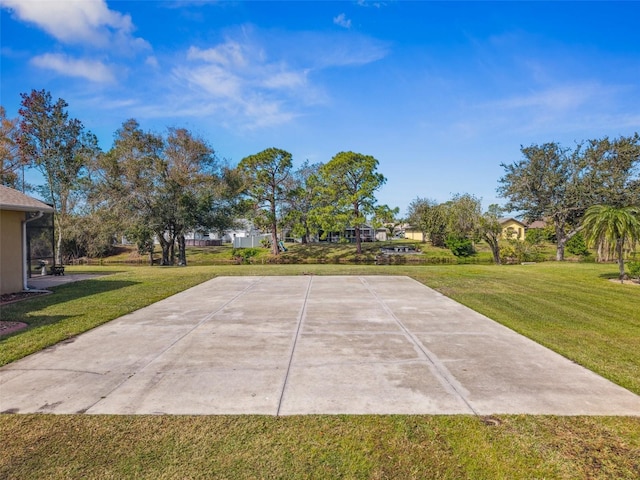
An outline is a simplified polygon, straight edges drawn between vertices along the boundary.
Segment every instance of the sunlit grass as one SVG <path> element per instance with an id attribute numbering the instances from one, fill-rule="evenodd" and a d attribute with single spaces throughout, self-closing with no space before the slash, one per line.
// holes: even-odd
<path id="1" fill-rule="evenodd" d="M 561 479 L 636 479 L 640 470 L 640 420 L 629 418 L 548 417 L 544 416 L 500 416 L 489 425 L 472 416 L 306 416 L 284 417 L 245 416 L 172 416 L 0 415 L 0 437 L 6 440 L 0 460 L 0 477 L 21 479 L 70 478 L 102 479 L 109 478 L 286 478 L 331 479 L 340 478 L 457 479 L 527 479 L 538 478 Z"/>

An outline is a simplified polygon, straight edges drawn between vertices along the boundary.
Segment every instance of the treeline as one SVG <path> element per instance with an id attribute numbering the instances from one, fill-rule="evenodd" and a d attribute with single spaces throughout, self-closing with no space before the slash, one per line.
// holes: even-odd
<path id="1" fill-rule="evenodd" d="M 640 136 L 636 134 L 612 139 L 606 137 L 579 143 L 573 148 L 563 147 L 557 143 L 521 147 L 522 159 L 511 164 L 502 164 L 505 174 L 499 180 L 498 193 L 507 200 L 506 206 L 491 205 L 486 212 L 482 213 L 480 200 L 468 194 L 454 196 L 450 201 L 442 203 L 418 197 L 409 205 L 409 219 L 434 245 L 447 246 L 461 255 L 473 253 L 473 242 L 484 238 L 492 249 L 495 262 L 500 263 L 500 229 L 499 217 L 505 212 L 516 212 L 527 223 L 542 219 L 551 228 L 557 249 L 556 260 L 564 260 L 566 244 L 579 234 L 589 246 L 596 247 L 600 258 L 617 257 L 621 276 L 624 276 L 624 251 L 633 252 L 640 238 Z"/>
<path id="2" fill-rule="evenodd" d="M 294 171 L 291 153 L 272 147 L 243 159 L 234 167 L 219 158 L 211 145 L 204 139 L 183 128 L 170 128 L 163 134 L 143 130 L 135 119 L 128 120 L 115 132 L 113 145 L 108 152 L 101 152 L 96 137 L 77 119 L 69 118 L 66 101 L 59 99 L 54 102 L 49 92 L 32 90 L 29 94 L 23 94 L 18 120 L 7 119 L 2 108 L 2 184 L 24 189 L 20 174 L 23 168 L 35 168 L 42 174 L 46 184 L 34 187 L 45 201 L 53 205 L 56 237 L 55 262 L 62 263 L 64 257 L 92 256 L 98 257 L 110 254 L 117 239 L 124 237 L 136 243 L 140 252 L 152 254 L 156 238 L 162 249 L 161 265 L 186 265 L 185 235 L 195 232 L 217 232 L 221 235 L 235 227 L 240 219 L 249 218 L 260 228 L 271 232 L 273 253 L 278 254 L 278 232 L 284 229 L 306 241 L 312 232 L 341 230 L 347 226 L 359 226 L 372 217 L 380 223 L 388 221 L 399 210 L 377 205 L 375 193 L 387 179 L 377 171 L 378 162 L 374 157 L 352 152 L 340 152 L 325 164 L 304 164 Z M 360 239 L 358 234 L 357 247 L 360 252 Z"/>
<path id="3" fill-rule="evenodd" d="M 270 232 L 272 252 L 278 254 L 278 232 L 284 231 L 307 242 L 313 233 L 342 231 L 347 227 L 355 227 L 357 253 L 360 253 L 360 226 L 368 222 L 374 227 L 409 222 L 436 246 L 448 247 L 458 255 L 473 255 L 475 242 L 483 240 L 491 247 L 495 263 L 501 263 L 502 229 L 500 218 L 505 212 L 514 212 L 526 222 L 542 219 L 553 228 L 558 260 L 563 260 L 567 242 L 579 233 L 602 253 L 613 252 L 621 263 L 624 250 L 632 250 L 640 237 L 640 139 L 639 134 L 613 139 L 588 140 L 568 149 L 554 142 L 521 148 L 522 158 L 511 164 L 502 164 L 505 174 L 499 180 L 498 193 L 508 201 L 503 208 L 493 204 L 483 213 L 480 199 L 465 192 L 443 203 L 419 197 L 410 204 L 407 219 L 398 219 L 399 209 L 377 204 L 376 193 L 386 181 L 374 157 L 354 152 L 340 152 L 326 163 L 304 164 L 294 171 L 291 153 L 274 147 L 242 159 L 235 168 L 218 156 L 210 143 L 184 128 L 169 128 L 163 134 L 143 130 L 137 121 L 130 118 L 115 132 L 113 146 L 103 153 L 95 136 L 77 119 L 69 118 L 64 99 L 53 100 L 49 92 L 33 90 L 23 94 L 18 119 L 8 119 L 1 106 L 0 154 L 2 158 L 1 183 L 25 189 L 20 173 L 26 168 L 34 168 L 41 172 L 46 184 L 32 188 L 55 208 L 56 262 L 61 263 L 64 256 L 103 256 L 109 254 L 117 239 L 124 237 L 137 243 L 140 252 L 153 253 L 154 238 L 160 242 L 163 265 L 186 264 L 185 236 L 192 232 L 224 234 L 246 217 L 262 230 Z"/>

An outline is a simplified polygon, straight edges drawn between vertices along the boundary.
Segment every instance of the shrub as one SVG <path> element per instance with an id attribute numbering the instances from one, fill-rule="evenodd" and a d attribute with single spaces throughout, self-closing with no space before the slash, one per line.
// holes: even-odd
<path id="1" fill-rule="evenodd" d="M 535 228 L 526 230 L 525 241 L 534 245 L 542 243 L 548 240 L 548 236 L 545 231 L 546 230 Z"/>
<path id="2" fill-rule="evenodd" d="M 234 248 L 232 251 L 232 258 L 236 259 L 240 259 L 244 263 L 250 263 L 250 258 L 255 256 L 259 254 L 260 250 L 256 248 L 237 248 L 239 249 Z"/>
<path id="3" fill-rule="evenodd" d="M 638 261 L 631 261 L 627 262 L 626 266 L 630 277 L 635 279 L 640 280 L 640 260 Z"/>
<path id="4" fill-rule="evenodd" d="M 566 242 L 566 249 L 570 254 L 586 257 L 590 254 L 583 236 L 581 233 L 577 233 Z"/>
<path id="5" fill-rule="evenodd" d="M 541 247 L 537 244 L 533 244 L 527 241 L 523 242 L 515 239 L 511 239 L 502 244 L 501 247 L 500 254 L 502 263 L 509 264 L 527 262 L 538 262 L 544 260 L 544 255 L 542 254 Z"/>
<path id="6" fill-rule="evenodd" d="M 449 236 L 446 240 L 446 245 L 456 257 L 469 257 L 475 253 L 472 242 L 468 238 L 453 236 Z"/>

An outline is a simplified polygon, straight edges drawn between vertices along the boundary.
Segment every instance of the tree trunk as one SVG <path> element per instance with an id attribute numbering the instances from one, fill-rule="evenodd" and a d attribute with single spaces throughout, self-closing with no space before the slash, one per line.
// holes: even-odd
<path id="1" fill-rule="evenodd" d="M 169 247 L 169 257 L 170 265 L 175 265 L 175 240 L 176 240 L 174 232 L 170 232 Z"/>
<path id="2" fill-rule="evenodd" d="M 277 255 L 279 254 L 279 248 L 277 234 L 277 228 L 276 224 L 273 224 L 272 227 L 271 237 L 272 243 L 272 254 Z"/>
<path id="3" fill-rule="evenodd" d="M 57 228 L 56 229 L 57 231 L 55 248 L 54 257 L 54 265 L 62 265 L 61 248 L 62 248 L 63 232 L 62 223 L 60 219 L 59 215 L 55 215 L 56 221 L 55 223 Z"/>
<path id="4" fill-rule="evenodd" d="M 555 224 L 556 242 L 557 246 L 556 259 L 558 261 L 564 261 L 565 257 L 565 246 L 568 238 L 564 230 L 564 222 L 560 223 L 556 222 Z"/>
<path id="5" fill-rule="evenodd" d="M 500 251 L 499 246 L 494 247 L 496 248 L 492 248 L 492 252 L 494 260 L 494 263 L 498 265 L 501 265 Z"/>
<path id="6" fill-rule="evenodd" d="M 178 246 L 178 265 L 181 266 L 187 266 L 186 253 L 186 242 L 185 237 L 183 234 L 179 234 L 177 238 Z"/>
<path id="7" fill-rule="evenodd" d="M 169 243 L 164 236 L 164 233 L 160 233 L 162 234 L 158 234 L 158 237 L 160 244 L 162 252 L 161 265 L 166 266 L 166 265 L 170 265 L 170 259 L 169 261 L 170 256 L 169 247 Z"/>
<path id="8" fill-rule="evenodd" d="M 497 239 L 495 239 L 485 238 L 491 249 L 493 257 L 494 263 L 497 265 L 501 265 L 500 251 L 500 247 Z"/>
<path id="9" fill-rule="evenodd" d="M 624 239 L 619 237 L 616 241 L 616 252 L 618 257 L 619 275 L 620 282 L 623 283 L 625 274 L 624 262 L 623 253 L 623 247 Z"/>
<path id="10" fill-rule="evenodd" d="M 362 252 L 361 243 L 360 230 L 360 226 L 358 225 L 354 225 L 355 230 L 356 250 L 357 254 L 361 254 Z M 354 217 L 356 220 L 359 216 L 359 212 L 358 203 L 354 204 Z"/>
<path id="11" fill-rule="evenodd" d="M 275 201 L 271 201 L 271 217 L 272 221 L 271 226 L 272 250 L 272 255 L 279 255 L 279 248 L 277 234 L 277 223 L 276 210 Z"/>

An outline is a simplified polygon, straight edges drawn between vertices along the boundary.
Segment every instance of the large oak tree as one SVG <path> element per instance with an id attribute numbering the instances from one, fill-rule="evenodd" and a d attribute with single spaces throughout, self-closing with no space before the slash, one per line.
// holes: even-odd
<path id="1" fill-rule="evenodd" d="M 176 262 L 175 245 L 178 244 L 178 264 L 187 265 L 185 235 L 196 230 L 213 228 L 215 223 L 215 201 L 220 195 L 221 169 L 214 155 L 214 151 L 205 141 L 183 128 L 170 128 L 166 137 L 142 130 L 136 120 L 127 120 L 117 132 L 113 148 L 103 157 L 102 168 L 106 192 L 110 197 L 114 208 L 120 210 L 122 218 L 126 220 L 127 234 L 142 246 L 149 245 L 149 237 L 154 234 L 162 247 L 162 265 L 172 265 Z"/>
<path id="2" fill-rule="evenodd" d="M 504 208 L 508 211 L 516 211 L 530 221 L 544 219 L 554 226 L 557 244 L 557 260 L 564 260 L 565 243 L 579 231 L 581 218 L 589 204 L 589 195 L 586 186 L 582 180 L 585 164 L 578 145 L 574 151 L 563 148 L 558 143 L 547 143 L 542 145 L 535 145 L 521 148 L 524 159 L 509 165 L 501 164 L 506 173 L 500 180 L 499 193 L 509 201 Z"/>
<path id="3" fill-rule="evenodd" d="M 638 204 L 640 200 L 640 137 L 637 133 L 627 137 L 594 139 L 578 145 L 572 150 L 563 148 L 556 143 L 549 143 L 522 148 L 523 159 L 510 165 L 501 164 L 506 173 L 500 180 L 499 193 L 509 200 L 505 209 L 518 212 L 530 221 L 544 219 L 554 226 L 557 245 L 557 260 L 563 260 L 566 242 L 582 229 L 581 220 L 589 206 L 601 204 L 619 207 Z"/>

